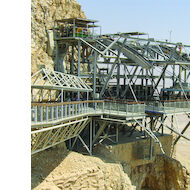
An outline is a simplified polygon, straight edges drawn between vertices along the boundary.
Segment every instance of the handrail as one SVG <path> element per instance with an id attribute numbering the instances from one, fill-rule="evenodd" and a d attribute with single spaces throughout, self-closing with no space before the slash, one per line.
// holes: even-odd
<path id="1" fill-rule="evenodd" d="M 103 100 L 106 102 L 113 103 L 122 104 L 126 104 L 130 105 L 135 104 L 143 104 L 146 102 L 142 101 L 134 102 L 130 102 L 115 100 L 116 101 L 110 100 Z"/>
<path id="2" fill-rule="evenodd" d="M 121 101 L 105 100 L 86 100 L 84 101 L 79 101 L 63 102 L 56 103 L 52 102 L 54 103 L 50 102 L 48 103 L 39 102 L 35 102 L 31 103 L 31 106 L 48 106 L 52 107 L 62 105 L 76 104 L 85 103 L 100 103 L 107 102 L 111 103 L 126 104 L 130 104 L 128 105 L 137 104 L 142 104 L 146 103 L 142 101 L 136 102 L 131 102 Z"/>
<path id="3" fill-rule="evenodd" d="M 155 100 L 148 101 L 145 103 L 156 103 L 169 102 L 181 102 L 190 101 L 190 99 L 177 99 L 175 100 L 165 100 L 155 101 L 157 100 L 153 101 Z"/>
<path id="4" fill-rule="evenodd" d="M 76 101 L 70 102 L 48 103 L 32 103 L 31 112 L 31 121 L 35 123 L 41 122 L 45 122 L 47 123 L 54 120 L 65 119 L 78 116 L 92 114 L 105 114 L 103 113 L 116 114 L 116 115 L 120 114 L 127 117 L 136 115 L 138 113 L 142 114 L 144 111 L 145 105 L 143 104 L 131 103 L 128 105 L 125 103 L 120 104 L 113 102 L 106 102 L 103 100 L 90 100 L 86 101 Z"/>
<path id="5" fill-rule="evenodd" d="M 181 102 L 190 101 L 190 99 L 180 99 L 176 100 L 163 100 L 160 102 Z"/>
<path id="6" fill-rule="evenodd" d="M 102 102 L 103 104 L 104 100 L 87 100 L 85 101 L 76 101 L 66 102 L 52 103 L 31 103 L 31 106 L 46 106 L 53 107 L 61 105 L 77 104 L 86 103 L 101 103 Z"/>

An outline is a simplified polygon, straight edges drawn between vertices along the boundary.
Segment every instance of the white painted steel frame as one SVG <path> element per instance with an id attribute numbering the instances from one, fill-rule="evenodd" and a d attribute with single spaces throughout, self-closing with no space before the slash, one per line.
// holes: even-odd
<path id="1" fill-rule="evenodd" d="M 43 68 L 34 74 L 31 79 L 32 79 L 31 89 L 32 88 L 44 89 L 63 90 L 67 91 L 86 92 L 91 92 L 92 90 L 92 88 L 87 84 L 79 77 L 74 75 L 71 75 L 52 70 L 46 69 Z"/>

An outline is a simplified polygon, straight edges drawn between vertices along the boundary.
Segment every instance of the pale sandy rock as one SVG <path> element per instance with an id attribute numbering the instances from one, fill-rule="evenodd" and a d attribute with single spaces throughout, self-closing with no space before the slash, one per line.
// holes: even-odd
<path id="1" fill-rule="evenodd" d="M 91 190 L 95 189 L 104 190 L 132 190 L 136 188 L 131 185 L 130 179 L 128 177 L 123 171 L 121 164 L 111 163 L 107 163 L 103 162 L 100 158 L 81 155 L 80 153 L 70 152 L 62 162 L 51 172 L 41 184 L 33 189 L 38 190 L 48 188 L 52 190 L 51 188 L 57 188 L 61 190 L 70 189 L 77 190 L 82 189 L 80 190 L 86 189 Z"/>
<path id="2" fill-rule="evenodd" d="M 155 158 L 154 162 L 149 164 L 140 166 L 133 168 L 130 175 L 131 177 L 132 182 L 137 185 L 137 190 L 145 189 L 148 190 L 156 189 L 157 190 L 186 190 L 190 189 L 190 175 L 187 169 L 183 166 L 182 166 L 180 162 L 174 159 L 164 155 L 157 155 Z"/>
<path id="3" fill-rule="evenodd" d="M 36 72 L 36 71 L 40 69 L 41 65 L 45 65 L 48 69 L 49 68 L 53 69 L 54 67 L 53 57 L 52 57 L 47 54 L 48 40 L 48 35 L 47 30 L 51 29 L 53 26 L 56 19 L 70 18 L 71 17 L 85 18 L 84 12 L 81 10 L 81 6 L 74 0 L 32 0 L 31 3 L 31 65 L 32 63 L 31 70 L 32 74 Z"/>

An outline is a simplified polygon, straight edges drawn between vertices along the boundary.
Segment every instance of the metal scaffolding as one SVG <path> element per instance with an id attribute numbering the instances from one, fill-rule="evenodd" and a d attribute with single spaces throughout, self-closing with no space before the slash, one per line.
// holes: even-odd
<path id="1" fill-rule="evenodd" d="M 54 33 L 55 51 L 55 71 L 43 69 L 32 76 L 32 90 L 37 89 L 40 91 L 34 95 L 31 102 L 37 102 L 32 104 L 32 129 L 41 127 L 46 129 L 52 126 L 65 122 L 63 125 L 69 125 L 69 122 L 76 122 L 86 118 L 85 123 L 81 122 L 76 133 L 88 152 L 92 155 L 92 145 L 101 137 L 100 143 L 105 139 L 110 139 L 114 135 L 118 143 L 120 131 L 131 124 L 132 130 L 128 130 L 131 136 L 138 126 L 141 130 L 141 135 L 146 134 L 158 144 L 163 154 L 164 152 L 163 148 L 156 134 L 164 135 L 164 127 L 165 127 L 177 133 L 174 127 L 172 128 L 165 125 L 165 118 L 183 113 L 190 114 L 190 46 L 179 43 L 174 43 L 156 40 L 152 38 L 142 38 L 148 34 L 136 32 L 111 34 L 101 35 L 101 27 L 96 24 L 96 20 L 73 18 L 56 21 L 53 29 Z M 40 89 L 62 91 L 62 95 L 55 94 L 55 101 L 61 97 L 61 101 L 53 104 L 50 100 L 48 104 L 39 103 L 45 95 Z M 89 143 L 86 144 L 85 140 L 79 135 L 85 127 L 89 129 Z M 78 93 L 79 101 L 75 101 L 68 102 L 67 98 L 73 97 L 74 92 Z M 109 134 L 111 122 L 115 128 L 115 134 L 110 136 Z M 183 134 L 189 126 L 189 123 L 180 134 L 178 133 L 179 137 L 190 139 Z M 152 140 L 150 140 L 150 159 L 152 159 Z M 50 146 L 40 145 L 38 151 Z M 50 131 L 44 138 L 51 138 L 52 134 Z M 72 91 L 72 93 L 63 95 L 63 91 Z M 86 92 L 86 94 L 81 101 L 81 93 Z M 35 99 L 36 94 L 42 98 Z M 72 147 L 74 147 L 77 140 L 75 140 Z M 151 120 L 148 126 L 147 119 Z M 64 137 L 65 141 L 69 138 Z M 76 137 L 71 135 L 70 138 Z M 34 148 L 34 152 L 38 150 Z M 47 96 L 50 93 L 46 92 Z M 52 141 L 48 140 L 48 143 Z M 171 121 L 173 127 L 173 122 Z"/>

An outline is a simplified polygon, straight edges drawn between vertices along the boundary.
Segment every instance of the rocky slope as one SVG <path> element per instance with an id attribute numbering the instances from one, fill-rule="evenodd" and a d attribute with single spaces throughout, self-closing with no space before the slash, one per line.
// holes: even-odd
<path id="1" fill-rule="evenodd" d="M 87 156 L 74 152 L 64 152 L 65 147 L 58 147 L 39 153 L 34 157 L 32 159 L 32 189 L 37 190 L 62 190 L 69 189 L 78 190 L 82 189 L 99 190 L 160 190 L 190 190 L 190 175 L 186 168 L 178 161 L 167 156 L 161 155 L 157 155 L 152 163 L 138 166 L 136 167 L 132 167 L 128 164 L 120 164 L 112 159 L 92 156 Z"/>
<path id="2" fill-rule="evenodd" d="M 54 68 L 54 65 L 52 57 L 47 54 L 48 40 L 48 30 L 52 28 L 56 19 L 70 18 L 71 17 L 85 18 L 84 12 L 81 10 L 81 6 L 74 0 L 32 0 L 31 3 L 31 65 L 31 74 L 35 73 L 35 72 L 41 68 L 41 65 L 45 65 L 48 68 Z"/>
<path id="3" fill-rule="evenodd" d="M 151 190 L 155 189 L 158 190 L 189 190 L 190 188 L 190 174 L 187 169 L 183 166 L 182 166 L 180 162 L 167 156 L 163 155 L 157 155 L 153 163 L 136 167 L 131 170 L 130 177 L 132 182 L 136 185 L 136 189 L 139 190 L 144 190 L 142 189 Z"/>
<path id="4" fill-rule="evenodd" d="M 45 151 L 43 152 L 35 158 L 33 158 L 32 165 L 32 185 L 35 190 L 64 190 L 69 189 L 67 190 L 73 189 L 82 190 L 86 189 L 93 190 L 97 189 L 104 190 L 135 190 L 135 187 L 131 185 L 130 179 L 128 177 L 123 171 L 122 165 L 115 163 L 105 162 L 101 159 L 97 157 L 93 157 L 87 156 L 74 152 L 69 152 L 64 155 L 62 153 L 56 154 L 54 149 L 50 151 L 45 153 Z M 47 177 L 45 177 L 42 183 L 38 185 L 40 176 L 41 178 L 45 176 L 44 172 L 48 170 L 48 167 L 51 167 L 51 164 L 55 165 L 57 158 L 58 160 L 61 156 L 63 158 L 56 166 L 54 170 L 49 173 Z M 43 167 L 43 171 L 38 167 Z"/>

